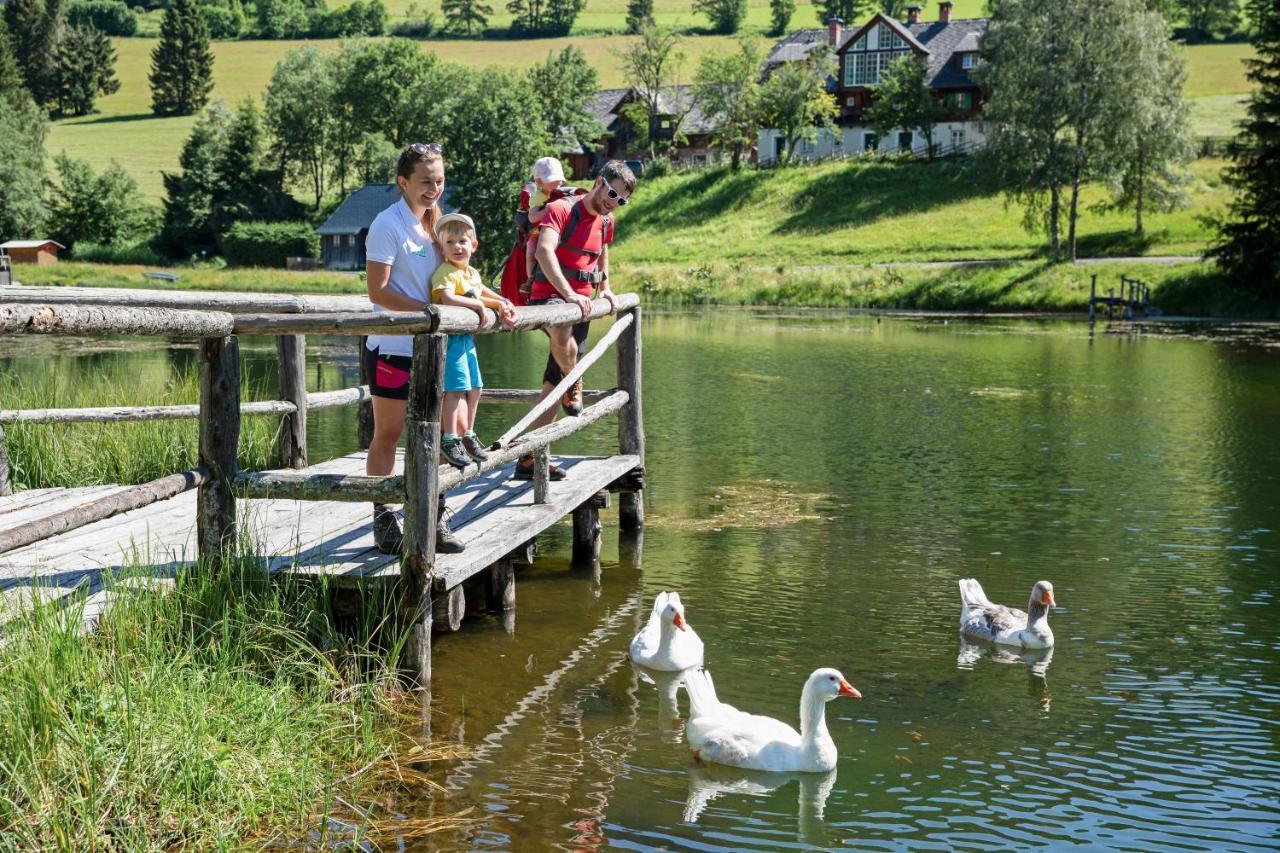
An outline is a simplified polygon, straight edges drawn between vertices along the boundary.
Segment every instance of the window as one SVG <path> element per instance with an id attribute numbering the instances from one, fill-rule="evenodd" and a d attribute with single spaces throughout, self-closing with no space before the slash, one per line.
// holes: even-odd
<path id="1" fill-rule="evenodd" d="M 898 134 L 897 145 L 898 150 L 905 152 L 912 150 L 913 142 L 913 134 L 909 131 L 903 131 Z"/>
<path id="2" fill-rule="evenodd" d="M 947 109 L 957 111 L 967 111 L 972 109 L 973 103 L 973 93 L 963 91 L 961 92 L 950 92 L 945 95 L 944 104 Z"/>
<path id="3" fill-rule="evenodd" d="M 882 76 L 894 61 L 909 54 L 904 50 L 855 53 L 850 52 L 845 55 L 843 81 L 845 87 L 878 85 Z"/>
<path id="4" fill-rule="evenodd" d="M 802 154 L 814 154 L 815 146 L 813 141 L 806 139 L 801 141 L 799 148 Z"/>
<path id="5" fill-rule="evenodd" d="M 976 64 L 977 57 L 975 53 L 967 52 L 961 54 L 960 59 L 961 68 L 966 70 L 974 68 Z"/>
<path id="6" fill-rule="evenodd" d="M 345 248 L 351 245 L 348 241 L 351 239 L 351 235 L 347 235 L 339 235 L 338 240 L 338 247 Z"/>
<path id="7" fill-rule="evenodd" d="M 953 128 L 951 131 L 951 146 L 953 150 L 959 150 L 964 148 L 966 139 L 965 128 Z"/>
<path id="8" fill-rule="evenodd" d="M 878 147 L 878 136 L 873 132 L 867 132 L 864 136 L 864 151 L 875 151 Z"/>

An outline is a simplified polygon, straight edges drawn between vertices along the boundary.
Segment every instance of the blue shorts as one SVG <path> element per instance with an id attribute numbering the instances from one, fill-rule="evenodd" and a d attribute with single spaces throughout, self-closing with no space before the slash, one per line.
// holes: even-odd
<path id="1" fill-rule="evenodd" d="M 464 392 L 483 387 L 474 336 L 468 333 L 460 335 L 449 335 L 445 360 L 444 381 L 444 391 L 449 392 Z"/>

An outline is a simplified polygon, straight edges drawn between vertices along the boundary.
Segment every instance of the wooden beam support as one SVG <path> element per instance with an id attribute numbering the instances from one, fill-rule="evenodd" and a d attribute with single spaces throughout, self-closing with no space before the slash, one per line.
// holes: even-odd
<path id="1" fill-rule="evenodd" d="M 358 445 L 361 450 L 368 450 L 372 441 L 374 430 L 372 400 L 371 396 L 367 399 L 361 400 L 357 416 L 358 428 Z M 365 356 L 367 337 L 362 335 L 358 340 L 357 362 L 358 366 L 360 386 L 368 389 L 373 384 L 374 378 L 369 372 Z"/>
<path id="2" fill-rule="evenodd" d="M 6 442 L 3 428 L 0 424 L 0 496 L 7 496 L 12 494 L 11 474 Z M 4 413 L 0 411 L 0 416 Z"/>
<path id="3" fill-rule="evenodd" d="M 234 331 L 238 334 L 263 334 L 272 335 L 291 334 L 367 335 L 386 334 L 425 334 L 434 332 L 439 326 L 438 308 L 428 305 L 423 311 L 387 312 L 374 313 L 366 309 L 333 313 L 289 314 L 242 314 L 234 317 Z"/>
<path id="4" fill-rule="evenodd" d="M 0 531 L 0 553 L 8 552 L 125 512 L 135 510 L 172 497 L 209 481 L 209 473 L 201 468 L 162 477 L 140 485 L 124 487 L 106 496 L 54 514 Z"/>
<path id="5" fill-rule="evenodd" d="M 366 401 L 372 400 L 368 385 L 362 385 L 334 391 L 310 393 L 307 399 L 307 407 L 309 411 L 314 410 L 340 407 L 350 405 L 361 405 L 362 410 Z"/>
<path id="6" fill-rule="evenodd" d="M 34 304 L 2 304 L 0 308 L 0 334 L 131 335 L 207 338 L 222 337 L 231 334 L 233 318 L 228 312 L 181 310 L 157 308 L 137 308 Z"/>
<path id="7" fill-rule="evenodd" d="M 28 409 L 5 412 L 0 412 L 0 422 L 42 423 L 125 422 L 188 419 L 197 419 L 200 415 L 200 404 L 180 404 L 164 406 L 135 406 L 57 409 Z M 245 403 L 240 406 L 240 417 L 261 416 L 278 416 L 291 414 L 296 410 L 293 403 L 277 400 Z"/>
<path id="8" fill-rule="evenodd" d="M 301 335 L 279 336 L 277 342 L 280 398 L 296 407 L 292 413 L 285 415 L 281 424 L 278 448 L 281 467 L 300 469 L 307 467 L 307 421 L 308 399 L 306 384 L 305 336 Z"/>
<path id="9" fill-rule="evenodd" d="M 438 457 L 440 444 L 444 365 L 447 337 L 442 334 L 419 334 L 414 336 L 411 388 L 406 411 L 406 427 L 404 537 L 401 573 L 405 588 L 403 610 L 412 629 L 406 652 L 408 667 L 420 687 L 429 687 L 431 676 L 431 636 L 434 608 L 432 601 L 432 577 L 435 560 L 435 533 L 437 522 L 437 502 L 440 491 Z"/>
<path id="10" fill-rule="evenodd" d="M 505 558 L 495 563 L 485 570 L 484 575 L 486 606 L 491 612 L 503 612 L 514 609 L 516 605 L 515 566 L 511 558 Z"/>
<path id="11" fill-rule="evenodd" d="M 598 509 L 593 500 L 588 500 L 574 510 L 572 515 L 573 523 L 573 537 L 572 558 L 574 563 L 591 563 L 599 560 L 601 541 L 601 526 Z"/>
<path id="12" fill-rule="evenodd" d="M 517 308 L 516 320 L 512 330 L 516 331 L 577 324 L 583 321 L 581 310 L 576 304 L 561 304 L 540 306 L 526 306 Z M 482 327 L 475 312 L 465 308 L 441 306 L 439 331 L 450 333 L 491 333 L 505 331 L 498 325 L 496 315 L 491 311 L 487 312 L 485 323 Z M 598 319 L 610 315 L 608 300 L 599 298 L 592 300 L 588 320 Z M 616 294 L 619 314 L 639 305 L 639 297 L 633 293 Z"/>
<path id="13" fill-rule="evenodd" d="M 547 447 L 541 447 L 534 452 L 534 465 L 533 486 L 534 494 L 533 503 L 538 504 L 544 504 L 548 503 L 550 475 L 550 464 L 549 451 Z"/>
<path id="14" fill-rule="evenodd" d="M 637 306 L 629 312 L 634 321 L 617 342 L 617 379 L 619 388 L 628 392 L 630 402 L 619 414 L 618 430 L 619 452 L 623 454 L 633 454 L 640 457 L 642 468 L 645 451 L 645 439 L 642 404 L 642 322 L 641 309 Z M 643 494 L 637 492 L 623 492 L 620 499 L 619 524 L 622 531 L 633 531 L 643 528 L 644 522 Z"/>
<path id="15" fill-rule="evenodd" d="M 459 584 L 441 594 L 437 594 L 432 601 L 432 616 L 430 628 L 440 632 L 455 632 L 460 629 L 466 610 L 466 599 L 463 585 Z M 428 683 L 423 681 L 424 686 Z"/>
<path id="16" fill-rule="evenodd" d="M 70 304 L 76 306 L 99 306 L 115 308 L 160 308 L 226 312 L 231 314 L 251 312 L 298 313 L 367 311 L 369 304 L 366 296 L 313 296 L 261 293 L 56 286 L 0 285 L 0 302 L 11 303 Z"/>
<path id="17" fill-rule="evenodd" d="M 240 368 L 237 337 L 228 336 L 203 339 L 201 346 L 199 446 L 199 465 L 209 473 L 209 478 L 199 486 L 197 501 L 197 544 L 199 557 L 214 571 L 221 569 L 227 548 L 235 547 L 236 509 L 233 487 L 236 471 L 239 425 Z"/>

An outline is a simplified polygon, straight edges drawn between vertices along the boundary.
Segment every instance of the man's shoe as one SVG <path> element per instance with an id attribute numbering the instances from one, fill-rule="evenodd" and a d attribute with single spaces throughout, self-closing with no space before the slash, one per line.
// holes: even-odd
<path id="1" fill-rule="evenodd" d="M 482 463 L 490 457 L 475 432 L 465 434 L 462 438 L 462 445 L 467 454 L 477 463 Z"/>
<path id="2" fill-rule="evenodd" d="M 400 526 L 396 518 L 394 511 L 384 505 L 374 505 L 373 532 L 375 547 L 384 554 L 400 554 L 402 550 L 403 538 Z"/>
<path id="3" fill-rule="evenodd" d="M 583 390 L 582 380 L 578 379 L 562 397 L 561 402 L 563 408 L 566 414 L 570 416 L 577 416 L 581 414 L 583 406 L 582 390 Z"/>
<path id="4" fill-rule="evenodd" d="M 462 440 L 456 436 L 451 438 L 442 440 L 440 451 L 442 457 L 450 464 L 463 470 L 473 461 L 464 448 Z"/>
<path id="5" fill-rule="evenodd" d="M 518 461 L 513 475 L 514 479 L 530 481 L 534 479 L 535 468 L 533 456 L 523 456 Z M 549 480 L 556 481 L 564 480 L 567 472 L 552 463 L 549 467 Z"/>
<path id="6" fill-rule="evenodd" d="M 465 551 L 465 546 L 461 539 L 451 532 L 446 516 L 450 513 L 438 508 L 438 517 L 435 543 L 436 553 L 450 554 L 459 553 Z"/>

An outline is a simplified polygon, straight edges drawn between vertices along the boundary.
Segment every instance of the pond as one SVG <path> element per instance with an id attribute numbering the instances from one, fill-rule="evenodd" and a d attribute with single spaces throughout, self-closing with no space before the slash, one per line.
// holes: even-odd
<path id="1" fill-rule="evenodd" d="M 536 564 L 518 574 L 515 625 L 484 615 L 436 642 L 431 735 L 464 745 L 469 755 L 439 773 L 449 801 L 401 800 L 395 810 L 420 818 L 472 808 L 469 830 L 431 839 L 432 849 L 733 850 L 1025 848 L 1050 845 L 1134 849 L 1275 849 L 1280 835 L 1280 329 L 1268 326 L 1168 326 L 1113 333 L 1062 320 L 886 317 L 720 310 L 647 313 L 644 334 L 648 488 L 642 550 L 620 548 L 613 511 L 606 513 L 604 559 L 598 568 L 569 566 L 569 527 L 552 528 Z M 826 721 L 841 754 L 835 774 L 774 776 L 697 766 L 682 738 L 683 692 L 676 707 L 626 661 L 628 643 L 662 590 L 679 590 L 723 701 L 795 724 L 801 685 L 814 668 L 834 665 L 863 695 L 829 703 Z M 957 580 L 976 577 L 995 601 L 1023 608 L 1037 579 L 1053 581 L 1058 606 L 1049 619 L 1058 640 L 1052 655 L 1024 658 L 961 645 Z M 480 361 L 491 387 L 534 387 L 547 348 L 540 334 L 484 339 Z M 161 380 L 167 369 L 192 362 L 192 350 L 57 355 L 56 361 Z M 353 385 L 356 367 L 349 343 L 312 340 L 312 388 Z M 355 448 L 351 409 L 312 415 L 312 454 L 318 458 Z M 607 452 L 615 446 L 611 420 L 556 449 Z M 482 405 L 479 432 L 492 438 L 520 414 L 518 406 Z M 249 368 L 270 377 L 272 353 L 265 342 L 246 342 Z M 588 387 L 610 387 L 612 358 L 588 374 Z"/>

